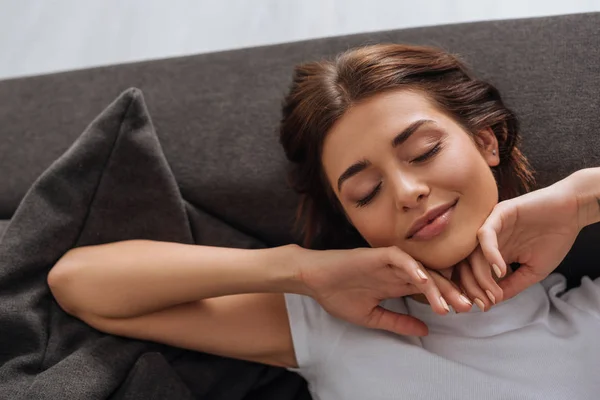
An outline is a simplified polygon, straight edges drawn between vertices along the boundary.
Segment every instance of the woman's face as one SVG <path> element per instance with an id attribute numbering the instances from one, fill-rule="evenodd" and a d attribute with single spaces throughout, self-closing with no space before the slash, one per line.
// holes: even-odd
<path id="1" fill-rule="evenodd" d="M 476 133 L 474 139 L 448 116 L 438 110 L 428 98 L 418 92 L 402 90 L 377 95 L 350 108 L 328 133 L 324 143 L 322 158 L 325 173 L 349 220 L 372 247 L 397 246 L 429 268 L 440 269 L 451 267 L 469 255 L 477 246 L 476 233 L 498 200 L 497 186 L 490 168 L 499 164 L 497 141 L 490 128 Z"/>

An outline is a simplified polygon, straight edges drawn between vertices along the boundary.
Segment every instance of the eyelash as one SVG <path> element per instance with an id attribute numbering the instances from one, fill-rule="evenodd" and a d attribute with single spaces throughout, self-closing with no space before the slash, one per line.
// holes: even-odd
<path id="1" fill-rule="evenodd" d="M 379 182 L 379 183 L 374 189 L 372 192 L 362 199 L 358 200 L 356 203 L 356 207 L 363 207 L 367 205 L 375 196 L 380 190 L 383 182 Z"/>
<path id="2" fill-rule="evenodd" d="M 437 154 L 442 148 L 442 147 L 441 143 L 437 143 L 433 148 L 424 154 L 418 157 L 410 162 L 414 162 L 418 163 L 423 162 L 431 158 Z"/>
<path id="3" fill-rule="evenodd" d="M 411 163 L 415 162 L 420 163 L 428 160 L 434 156 L 442 150 L 442 146 L 441 143 L 438 143 L 430 150 L 424 154 L 412 160 Z M 362 199 L 358 200 L 356 203 L 356 207 L 360 208 L 365 206 L 371 202 L 372 200 L 378 193 L 381 189 L 382 185 L 382 182 L 378 182 L 380 183 L 374 188 L 372 192 Z"/>

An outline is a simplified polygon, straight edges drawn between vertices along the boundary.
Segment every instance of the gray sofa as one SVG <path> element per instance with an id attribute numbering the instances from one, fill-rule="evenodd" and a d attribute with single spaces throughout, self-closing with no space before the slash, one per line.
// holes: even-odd
<path id="1" fill-rule="evenodd" d="M 141 89 L 163 150 L 187 206 L 194 210 L 189 219 L 195 242 L 208 245 L 246 247 L 273 246 L 298 241 L 291 232 L 296 197 L 286 186 L 284 154 L 279 148 L 277 132 L 281 100 L 289 84 L 293 66 L 299 62 L 331 56 L 348 47 L 381 42 L 399 42 L 435 45 L 461 55 L 478 75 L 496 84 L 508 105 L 516 111 L 522 126 L 524 151 L 537 171 L 538 185 L 545 186 L 580 168 L 600 165 L 600 13 L 528 19 L 473 23 L 363 34 L 91 69 L 0 82 L 0 239 L 21 201 L 36 178 L 64 152 L 103 108 L 129 86 Z M 585 228 L 560 269 L 568 278 L 570 286 L 576 285 L 582 275 L 600 276 L 594 255 L 600 235 L 599 226 Z M 232 393 L 213 389 L 189 390 L 195 397 L 208 399 L 263 398 L 249 390 Z M 308 396 L 295 379 L 280 381 L 268 398 L 299 398 Z M 226 370 L 219 364 L 222 380 L 234 373 L 243 373 L 244 369 Z M 268 369 L 255 377 L 258 381 L 271 373 Z M 294 390 L 278 391 L 292 386 Z"/>

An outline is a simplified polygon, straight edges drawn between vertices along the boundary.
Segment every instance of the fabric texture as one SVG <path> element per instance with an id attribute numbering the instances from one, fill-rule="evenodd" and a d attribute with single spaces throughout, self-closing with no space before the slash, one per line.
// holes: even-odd
<path id="1" fill-rule="evenodd" d="M 314 400 L 387 400 L 403 398 L 413 399 L 522 399 L 557 400 L 567 399 L 594 400 L 600 396 L 600 381 L 596 378 L 600 365 L 600 344 L 597 339 L 600 328 L 600 278 L 594 281 L 584 277 L 581 286 L 566 292 L 566 280 L 563 275 L 553 274 L 541 283 L 534 285 L 512 299 L 503 302 L 484 313 L 475 307 L 468 313 L 440 315 L 434 313 L 429 306 L 410 299 L 391 299 L 382 304 L 386 308 L 415 316 L 427 324 L 431 332 L 425 338 L 404 337 L 386 332 L 371 330 L 343 322 L 329 315 L 311 298 L 298 295 L 285 295 L 295 350 L 300 368 L 294 369 L 307 378 Z"/>
<path id="2" fill-rule="evenodd" d="M 131 88 L 113 102 L 85 131 L 69 150 L 45 171 L 27 193 L 0 240 L 0 394 L 0 399 L 232 399 L 253 398 L 257 392 L 264 398 L 279 399 L 294 398 L 306 392 L 299 377 L 284 370 L 100 333 L 62 311 L 53 299 L 46 282 L 48 271 L 69 248 L 131 239 L 147 239 L 196 244 L 195 235 L 207 242 L 260 246 L 260 242 L 244 236 L 231 234 L 226 226 L 214 224 L 217 238 L 209 241 L 210 233 L 198 226 L 210 219 L 184 201 L 160 146 L 140 91 Z M 192 212 L 199 225 L 192 230 L 188 213 Z"/>
<path id="3" fill-rule="evenodd" d="M 0 169 L 3 178 L 0 184 L 0 219 L 9 219 L 34 179 L 68 147 L 99 110 L 125 88 L 135 86 L 143 90 L 166 156 L 186 200 L 237 231 L 271 245 L 284 244 L 297 240 L 291 235 L 296 197 L 286 185 L 284 156 L 278 142 L 277 132 L 281 100 L 290 83 L 294 64 L 334 56 L 350 47 L 383 42 L 394 42 L 435 45 L 460 55 L 477 75 L 494 83 L 522 122 L 523 148 L 537 171 L 539 184 L 547 185 L 580 168 L 600 165 L 600 135 L 595 134 L 600 123 L 600 45 L 600 12 L 517 20 L 493 21 L 378 32 L 222 52 L 69 72 L 0 82 Z M 560 271 L 576 284 L 581 276 L 599 273 L 593 257 L 600 235 L 600 225 L 584 231 Z"/>
<path id="4" fill-rule="evenodd" d="M 1 237 L 4 231 L 8 225 L 9 221 L 7 220 L 0 220 L 0 237 Z"/>

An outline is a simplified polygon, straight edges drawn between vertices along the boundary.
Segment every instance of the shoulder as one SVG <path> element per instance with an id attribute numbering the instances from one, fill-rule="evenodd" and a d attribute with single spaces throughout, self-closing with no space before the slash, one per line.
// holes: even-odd
<path id="1" fill-rule="evenodd" d="M 312 369 L 326 362 L 330 353 L 333 349 L 332 344 L 343 332 L 350 324 L 331 315 L 315 300 L 308 296 L 285 293 L 285 300 L 294 349 L 299 369 Z"/>

